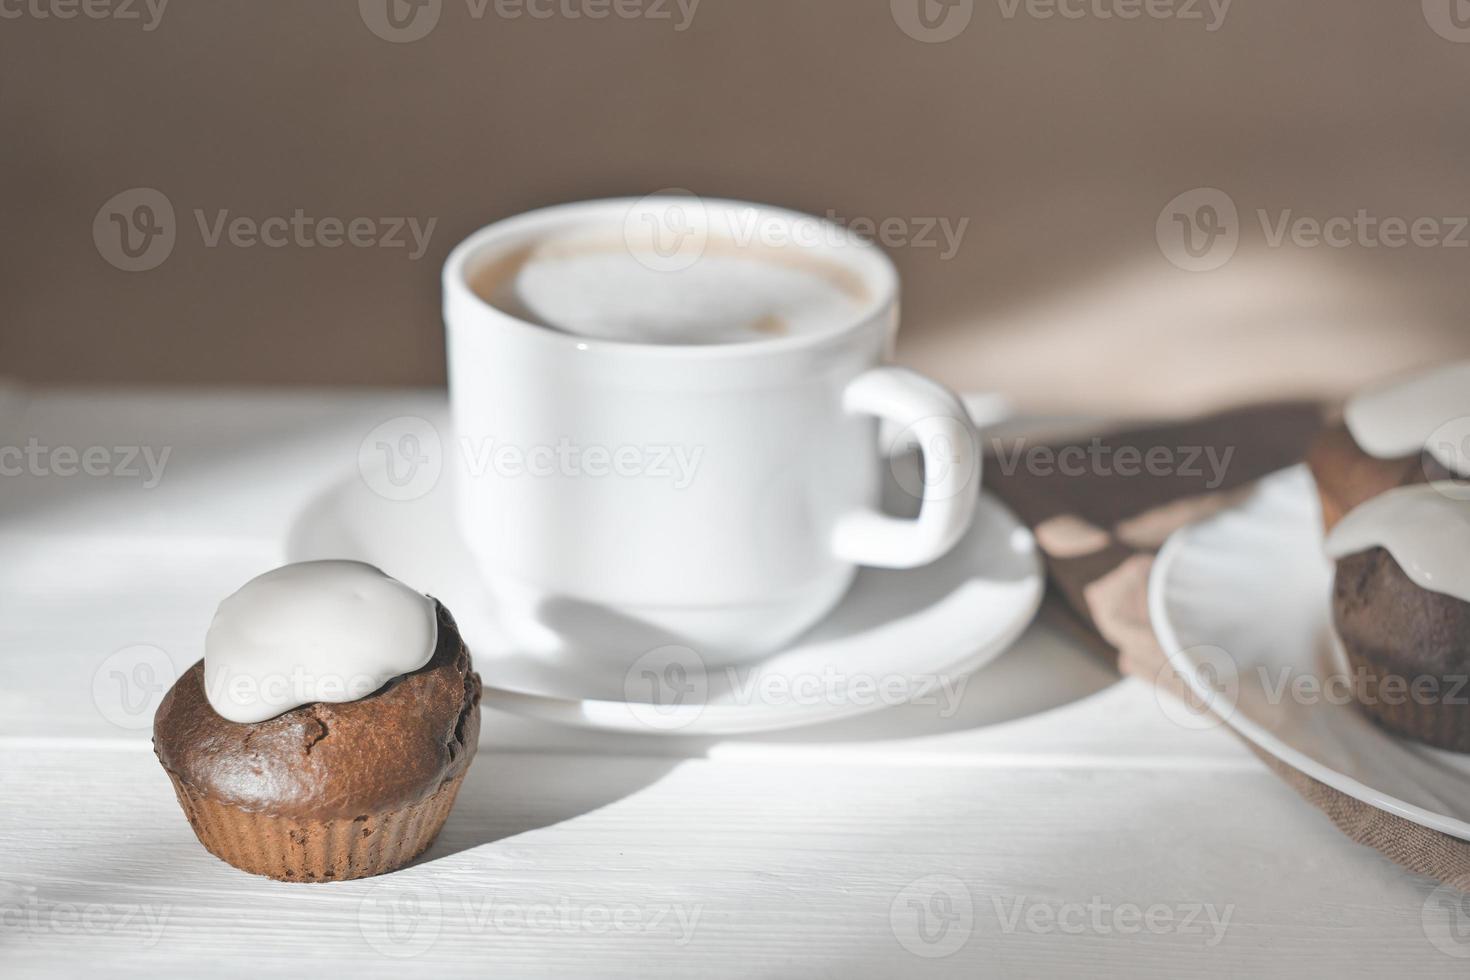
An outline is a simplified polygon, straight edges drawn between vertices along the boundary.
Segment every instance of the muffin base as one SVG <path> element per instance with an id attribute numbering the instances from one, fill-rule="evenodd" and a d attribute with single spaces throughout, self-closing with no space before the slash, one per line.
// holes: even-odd
<path id="1" fill-rule="evenodd" d="M 394 811 L 364 814 L 351 818 L 316 820 L 249 811 L 208 797 L 169 772 L 178 800 L 201 844 L 215 856 L 240 870 L 282 881 L 299 882 L 343 881 L 386 873 L 405 865 L 432 845 L 455 802 L 464 774 L 446 780 L 431 796 Z"/>
<path id="2" fill-rule="evenodd" d="M 1350 668 L 1357 708 L 1385 730 L 1441 749 L 1458 752 L 1470 752 L 1470 705 L 1418 702 L 1409 695 L 1413 679 L 1385 669 L 1379 664 L 1355 652 L 1338 637 L 1338 644 Z M 1454 684 L 1446 683 L 1439 688 L 1443 693 L 1460 698 L 1470 698 L 1470 684 L 1462 685 L 1458 692 L 1453 692 Z M 1391 688 L 1392 696 L 1384 694 L 1385 684 Z"/>

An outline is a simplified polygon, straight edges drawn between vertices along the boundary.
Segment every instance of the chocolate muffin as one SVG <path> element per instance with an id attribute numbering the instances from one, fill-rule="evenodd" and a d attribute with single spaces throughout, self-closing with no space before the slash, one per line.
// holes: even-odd
<path id="1" fill-rule="evenodd" d="M 1459 752 L 1470 752 L 1470 603 L 1422 588 L 1413 582 L 1387 550 L 1381 547 L 1343 557 L 1337 563 L 1332 602 L 1333 623 L 1350 665 L 1358 705 L 1381 727 L 1430 745 Z"/>
<path id="2" fill-rule="evenodd" d="M 164 697 L 154 720 L 154 749 L 200 842 L 214 855 L 244 871 L 286 881 L 332 881 L 370 876 L 399 868 L 429 847 L 445 821 L 477 747 L 481 683 L 451 614 L 436 601 L 437 639 L 428 662 L 354 701 L 308 703 L 262 721 L 240 723 L 225 719 L 206 696 L 204 660 L 190 668 Z"/>
<path id="3" fill-rule="evenodd" d="M 1308 450 L 1307 464 L 1314 478 L 1321 504 L 1324 529 L 1330 531 L 1344 515 L 1366 501 L 1390 489 L 1438 480 L 1452 480 L 1456 476 L 1428 452 L 1387 460 L 1370 455 L 1359 447 L 1345 424 L 1339 423 L 1324 429 Z"/>
<path id="4" fill-rule="evenodd" d="M 1387 548 L 1380 546 L 1341 556 L 1336 563 L 1332 600 L 1332 622 L 1350 667 L 1357 704 L 1375 723 L 1388 730 L 1441 748 L 1470 752 L 1470 604 L 1452 595 L 1426 589 L 1412 579 Z M 1349 514 L 1397 489 L 1461 478 L 1428 452 L 1387 459 L 1365 453 L 1345 424 L 1326 429 L 1309 451 L 1307 462 L 1319 492 L 1324 528 L 1329 534 Z"/>

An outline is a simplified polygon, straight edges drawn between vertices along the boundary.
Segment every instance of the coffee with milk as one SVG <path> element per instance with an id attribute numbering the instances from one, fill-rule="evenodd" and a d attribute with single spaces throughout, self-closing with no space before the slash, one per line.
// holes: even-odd
<path id="1" fill-rule="evenodd" d="M 589 338 L 648 344 L 699 345 L 740 343 L 801 335 L 835 333 L 848 326 L 870 300 L 863 282 L 850 269 L 797 248 L 740 242 L 733 238 L 710 238 L 694 259 L 671 268 L 652 240 L 631 239 L 616 228 L 555 235 L 524 247 L 478 271 L 471 286 L 482 299 L 506 313 L 544 327 Z"/>

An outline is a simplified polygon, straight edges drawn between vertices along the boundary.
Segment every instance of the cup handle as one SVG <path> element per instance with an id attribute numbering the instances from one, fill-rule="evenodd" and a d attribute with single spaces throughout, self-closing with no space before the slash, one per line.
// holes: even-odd
<path id="1" fill-rule="evenodd" d="M 923 501 L 917 518 L 910 520 L 894 518 L 868 507 L 847 513 L 838 518 L 833 535 L 833 551 L 840 559 L 862 565 L 895 568 L 911 568 L 930 563 L 947 553 L 967 531 L 973 519 L 980 482 L 981 463 L 977 433 L 959 397 L 939 384 L 912 371 L 889 365 L 869 370 L 851 381 L 843 393 L 843 408 L 847 413 L 870 415 L 893 423 L 902 435 L 916 440 L 924 459 Z"/>

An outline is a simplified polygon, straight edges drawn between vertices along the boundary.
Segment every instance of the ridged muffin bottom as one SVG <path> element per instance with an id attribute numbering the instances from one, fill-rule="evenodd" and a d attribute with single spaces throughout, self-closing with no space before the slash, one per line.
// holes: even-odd
<path id="1" fill-rule="evenodd" d="M 1470 705 L 1435 701 L 1419 701 L 1406 694 L 1399 698 L 1400 693 L 1410 691 L 1413 679 L 1388 670 L 1354 651 L 1344 641 L 1341 646 L 1351 667 L 1357 706 L 1383 729 L 1439 748 L 1459 752 L 1470 752 Z M 1470 684 L 1462 685 L 1446 682 L 1437 687 L 1447 698 L 1463 699 L 1470 696 Z M 1396 693 L 1391 699 L 1382 693 L 1387 681 Z"/>
<path id="2" fill-rule="evenodd" d="M 433 795 L 397 810 L 329 820 L 303 819 L 250 811 L 208 797 L 169 773 L 178 799 L 201 844 L 215 856 L 241 870 L 281 881 L 304 882 L 340 881 L 372 876 L 401 868 L 428 848 L 434 841 L 453 807 L 464 773 L 445 781 Z"/>

